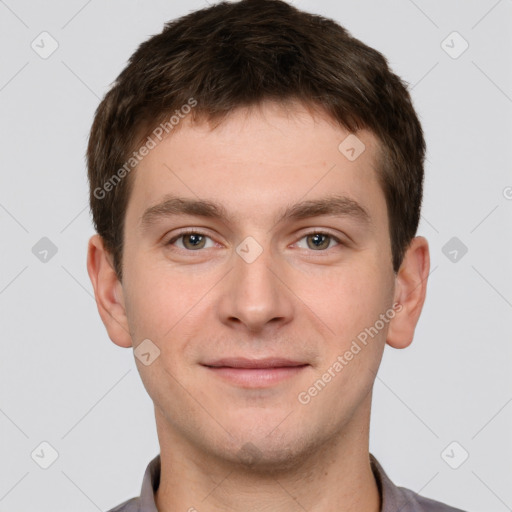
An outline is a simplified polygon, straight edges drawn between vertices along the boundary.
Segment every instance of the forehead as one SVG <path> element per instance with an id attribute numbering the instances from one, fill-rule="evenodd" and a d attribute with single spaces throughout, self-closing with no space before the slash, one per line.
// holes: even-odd
<path id="1" fill-rule="evenodd" d="M 134 181 L 128 208 L 140 222 L 145 209 L 157 205 L 168 194 L 193 199 L 210 199 L 225 206 L 224 210 L 234 215 L 249 215 L 263 219 L 292 201 L 315 199 L 332 194 L 347 196 L 371 211 L 386 205 L 377 178 L 379 142 L 371 132 L 362 129 L 355 137 L 325 114 L 307 109 L 298 104 L 292 106 L 267 102 L 256 107 L 236 109 L 214 127 L 205 120 L 192 121 L 186 118 L 182 120 L 179 128 L 165 138 L 138 164 L 131 177 Z"/>

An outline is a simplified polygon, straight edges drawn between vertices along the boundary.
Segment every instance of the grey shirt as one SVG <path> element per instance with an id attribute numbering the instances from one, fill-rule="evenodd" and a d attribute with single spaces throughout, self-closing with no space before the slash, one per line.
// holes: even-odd
<path id="1" fill-rule="evenodd" d="M 423 497 L 408 489 L 394 485 L 374 456 L 369 453 L 372 470 L 378 486 L 382 504 L 381 512 L 465 512 L 460 509 L 454 508 L 439 502 Z M 143 480 L 140 497 L 130 499 L 107 512 L 158 512 L 154 499 L 154 493 L 158 488 L 160 480 L 160 455 L 158 455 L 147 466 Z"/>

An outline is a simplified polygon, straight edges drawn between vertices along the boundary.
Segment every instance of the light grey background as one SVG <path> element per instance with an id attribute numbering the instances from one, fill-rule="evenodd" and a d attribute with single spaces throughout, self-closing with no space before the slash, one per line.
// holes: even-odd
<path id="1" fill-rule="evenodd" d="M 0 0 L 0 182 L 1 271 L 0 276 L 1 351 L 0 364 L 0 512 L 34 511 L 43 512 L 105 510 L 139 493 L 145 466 L 159 451 L 151 402 L 142 385 L 130 350 L 120 349 L 109 340 L 98 315 L 86 269 L 86 245 L 93 230 L 88 211 L 84 152 L 95 108 L 137 45 L 161 30 L 164 22 L 207 4 L 201 1 L 127 0 L 52 1 Z M 412 346 L 402 351 L 388 347 L 375 385 L 370 447 L 395 483 L 466 510 L 485 512 L 512 511 L 512 389 L 510 328 L 512 317 L 512 153 L 512 0 L 449 1 L 403 0 L 294 0 L 296 6 L 337 19 L 355 36 L 384 53 L 394 70 L 408 82 L 426 134 L 428 155 L 423 216 L 419 232 L 430 241 L 432 265 L 427 301 Z M 42 441 L 54 446 L 59 458 L 47 469 L 41 469 L 30 453 L 49 454 Z M 44 263 L 31 250 L 45 236 L 58 248 Z M 46 31 L 59 43 L 56 51 L 44 60 L 31 47 L 32 40 L 47 52 L 52 43 L 42 32 Z M 442 248 L 455 236 L 469 249 L 465 255 L 453 247 Z M 464 449 L 470 456 L 457 470 L 450 467 L 461 462 Z M 464 39 L 470 47 L 455 59 L 464 47 Z"/>

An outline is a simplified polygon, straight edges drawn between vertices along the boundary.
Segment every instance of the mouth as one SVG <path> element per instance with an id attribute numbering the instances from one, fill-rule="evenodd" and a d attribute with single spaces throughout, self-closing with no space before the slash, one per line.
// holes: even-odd
<path id="1" fill-rule="evenodd" d="M 240 387 L 253 388 L 257 388 L 268 387 L 289 379 L 304 371 L 310 365 L 304 362 L 281 358 L 252 359 L 242 358 L 225 358 L 209 362 L 202 364 L 212 373 L 223 380 Z"/>

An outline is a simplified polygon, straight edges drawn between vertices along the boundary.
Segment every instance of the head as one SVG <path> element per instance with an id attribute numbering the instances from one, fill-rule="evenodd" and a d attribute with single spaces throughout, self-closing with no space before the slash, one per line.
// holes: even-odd
<path id="1" fill-rule="evenodd" d="M 425 145 L 422 130 L 405 84 L 389 68 L 385 58 L 329 19 L 303 12 L 279 0 L 245 0 L 235 3 L 220 3 L 166 24 L 162 32 L 140 45 L 97 109 L 87 151 L 91 208 L 97 234 L 89 243 L 88 267 L 101 316 L 111 339 L 122 347 L 151 347 L 151 365 L 136 359 L 145 387 L 155 403 L 159 432 L 211 453 L 238 460 L 248 442 L 257 447 L 262 465 L 287 461 L 311 451 L 343 429 L 356 429 L 368 420 L 371 390 L 385 343 L 400 349 L 410 344 L 423 303 L 429 264 L 426 240 L 415 236 L 421 208 Z M 233 381 L 210 366 L 228 357 L 283 358 L 302 364 L 273 385 L 255 386 Z"/>

